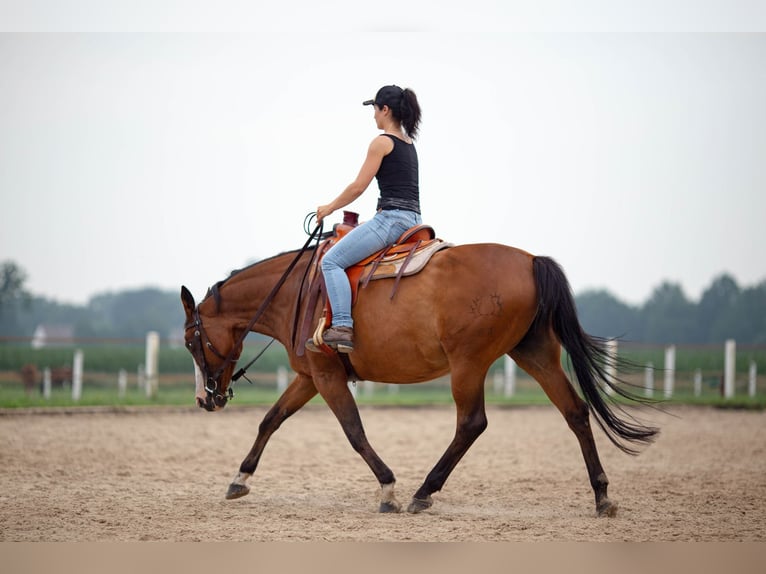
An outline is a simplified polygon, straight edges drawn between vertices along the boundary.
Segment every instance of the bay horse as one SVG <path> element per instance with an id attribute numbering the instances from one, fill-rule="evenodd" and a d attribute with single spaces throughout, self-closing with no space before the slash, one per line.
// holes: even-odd
<path id="1" fill-rule="evenodd" d="M 374 280 L 361 290 L 353 309 L 356 349 L 346 357 L 358 379 L 401 384 L 424 382 L 450 373 L 457 418 L 454 438 L 414 495 L 407 509 L 414 514 L 432 506 L 432 494 L 441 490 L 451 472 L 487 425 L 484 396 L 485 377 L 494 361 L 506 354 L 535 379 L 562 415 L 579 442 L 594 495 L 597 515 L 613 516 L 618 506 L 607 497 L 608 480 L 600 461 L 589 420 L 591 414 L 618 449 L 637 455 L 634 445 L 650 443 L 659 430 L 641 424 L 607 395 L 607 390 L 644 403 L 612 378 L 607 367 L 606 341 L 586 334 L 580 326 L 569 282 L 555 260 L 499 244 L 466 244 L 438 251 L 422 271 L 401 281 L 395 297 L 391 298 L 392 279 Z M 307 315 L 315 325 L 322 314 L 321 304 L 309 309 L 303 278 L 317 249 L 303 247 L 256 263 L 217 283 L 197 306 L 187 287 L 181 287 L 181 297 L 186 316 L 185 343 L 194 357 L 197 405 L 211 412 L 223 408 L 229 399 L 233 372 L 249 330 L 275 338 L 286 348 L 295 378 L 263 418 L 253 445 L 228 488 L 226 499 L 236 499 L 251 492 L 247 482 L 256 470 L 267 442 L 284 421 L 319 393 L 334 414 L 354 450 L 360 454 L 381 485 L 379 512 L 398 512 L 402 509 L 394 493 L 395 475 L 369 444 L 353 395 L 348 387 L 350 366 L 336 353 L 302 352 L 305 341 L 296 336 L 295 324 Z M 581 399 L 561 365 L 562 346 L 567 352 L 582 393 Z"/>

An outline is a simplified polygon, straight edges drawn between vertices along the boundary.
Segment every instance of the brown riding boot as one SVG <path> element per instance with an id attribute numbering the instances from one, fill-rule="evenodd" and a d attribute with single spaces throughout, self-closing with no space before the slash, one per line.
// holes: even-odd
<path id="1" fill-rule="evenodd" d="M 353 328 L 344 326 L 333 327 L 326 330 L 322 336 L 325 344 L 341 353 L 350 353 L 354 350 L 353 335 Z"/>

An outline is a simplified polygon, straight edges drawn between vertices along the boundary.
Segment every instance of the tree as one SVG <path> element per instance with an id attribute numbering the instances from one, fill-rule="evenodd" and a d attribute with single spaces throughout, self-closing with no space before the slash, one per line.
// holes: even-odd
<path id="1" fill-rule="evenodd" d="M 671 283 L 666 281 L 656 288 L 641 310 L 645 320 L 645 327 L 644 340 L 664 344 L 673 343 L 697 343 L 701 341 L 696 319 L 695 306 L 688 301 L 680 285 Z"/>
<path id="2" fill-rule="evenodd" d="M 584 292 L 576 297 L 576 304 L 581 323 L 585 331 L 592 335 L 609 338 L 618 337 L 633 340 L 641 340 L 643 335 L 640 318 L 636 309 L 620 301 L 605 290 L 590 290 Z"/>
<path id="3" fill-rule="evenodd" d="M 5 261 L 0 266 L 0 313 L 13 301 L 20 301 L 27 305 L 31 298 L 29 294 L 24 288 L 24 284 L 27 278 L 25 271 L 15 263 L 11 261 Z"/>
<path id="4" fill-rule="evenodd" d="M 698 322 L 701 332 L 705 334 L 703 341 L 708 343 L 719 342 L 728 338 L 736 338 L 740 326 L 737 320 L 736 312 L 740 302 L 741 293 L 738 284 L 729 274 L 723 274 L 715 279 L 708 289 L 703 294 L 697 309 Z"/>
<path id="5" fill-rule="evenodd" d="M 738 327 L 735 338 L 738 342 L 742 341 L 749 344 L 761 345 L 766 344 L 766 280 L 754 287 L 743 290 L 740 295 L 736 308 L 732 314 L 732 320 Z"/>
<path id="6" fill-rule="evenodd" d="M 169 336 L 183 326 L 184 316 L 177 292 L 164 291 L 154 288 L 144 288 L 114 293 L 106 293 L 93 297 L 87 307 L 91 321 L 91 330 L 87 335 L 107 337 L 130 337 L 137 338 L 144 337 L 147 331 L 156 330 L 163 336 Z"/>

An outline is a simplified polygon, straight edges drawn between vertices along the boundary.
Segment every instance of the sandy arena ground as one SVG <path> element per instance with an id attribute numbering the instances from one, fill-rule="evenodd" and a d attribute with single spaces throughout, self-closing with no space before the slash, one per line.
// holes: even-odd
<path id="1" fill-rule="evenodd" d="M 72 414 L 26 414 L 5 412 L 0 417 L 0 541 L 554 541 L 766 541 L 766 413 L 678 407 L 665 414 L 648 410 L 644 418 L 663 428 L 659 440 L 637 458 L 622 454 L 598 430 L 596 439 L 610 483 L 609 496 L 621 506 L 616 518 L 596 518 L 592 493 L 576 439 L 553 407 L 488 409 L 489 427 L 452 474 L 442 492 L 434 494 L 434 507 L 421 514 L 378 515 L 378 486 L 370 471 L 349 445 L 332 415 L 323 405 L 311 405 L 292 417 L 273 437 L 250 484 L 253 492 L 241 499 L 227 502 L 223 495 L 254 439 L 265 408 L 231 408 L 215 414 L 193 409 L 140 409 L 116 413 L 94 410 Z M 446 407 L 417 409 L 363 408 L 361 412 L 371 444 L 397 475 L 398 498 L 405 506 L 453 435 L 454 411 Z"/>

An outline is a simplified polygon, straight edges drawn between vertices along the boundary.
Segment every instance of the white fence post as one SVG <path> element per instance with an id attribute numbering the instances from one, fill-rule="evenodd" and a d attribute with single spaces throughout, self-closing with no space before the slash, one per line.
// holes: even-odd
<path id="1" fill-rule="evenodd" d="M 48 401 L 51 397 L 52 377 L 51 369 L 48 367 L 46 367 L 43 372 L 43 398 Z"/>
<path id="2" fill-rule="evenodd" d="M 83 351 L 79 349 L 74 351 L 72 382 L 72 400 L 76 402 L 80 400 L 82 394 L 83 364 Z"/>
<path id="3" fill-rule="evenodd" d="M 375 383 L 372 381 L 367 381 L 367 380 L 363 382 L 364 395 L 368 396 L 372 396 L 374 393 L 375 387 Z"/>
<path id="4" fill-rule="evenodd" d="M 724 380 L 724 397 L 728 399 L 733 397 L 735 393 L 736 360 L 736 342 L 732 339 L 728 339 L 725 344 L 725 357 Z"/>
<path id="5" fill-rule="evenodd" d="M 748 393 L 751 398 L 756 397 L 757 366 L 756 363 L 753 359 L 750 363 L 749 373 L 748 388 Z"/>
<path id="6" fill-rule="evenodd" d="M 118 398 L 124 398 L 126 393 L 127 385 L 127 373 L 125 369 L 120 369 L 118 373 L 117 385 L 118 387 Z"/>
<path id="7" fill-rule="evenodd" d="M 664 383 L 664 395 L 666 399 L 672 397 L 674 389 L 675 362 L 676 348 L 673 344 L 665 348 Z"/>
<path id="8" fill-rule="evenodd" d="M 159 374 L 158 370 L 159 350 L 160 341 L 159 334 L 155 331 L 149 331 L 146 337 L 146 355 L 145 360 L 146 378 L 145 382 L 146 388 L 146 396 L 152 398 L 156 396 L 158 389 L 158 378 Z"/>
<path id="9" fill-rule="evenodd" d="M 649 362 L 645 368 L 645 377 L 644 392 L 645 396 L 650 398 L 653 397 L 654 391 L 654 368 L 653 363 Z"/>
<path id="10" fill-rule="evenodd" d="M 288 385 L 288 373 L 285 367 L 280 365 L 277 369 L 276 379 L 277 383 L 277 389 L 280 394 L 284 392 Z"/>
<path id="11" fill-rule="evenodd" d="M 701 369 L 695 369 L 694 378 L 694 396 L 697 397 L 701 396 L 702 384 L 702 374 Z"/>
<path id="12" fill-rule="evenodd" d="M 504 357 L 504 385 L 503 392 L 505 397 L 511 397 L 515 394 L 516 386 L 516 363 L 510 356 L 506 355 Z"/>

